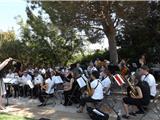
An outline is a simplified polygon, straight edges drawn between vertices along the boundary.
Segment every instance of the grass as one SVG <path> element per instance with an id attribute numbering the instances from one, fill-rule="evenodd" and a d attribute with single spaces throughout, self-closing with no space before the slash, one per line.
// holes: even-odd
<path id="1" fill-rule="evenodd" d="M 0 120 L 35 120 L 31 118 L 21 117 L 18 116 L 5 113 L 0 113 Z"/>

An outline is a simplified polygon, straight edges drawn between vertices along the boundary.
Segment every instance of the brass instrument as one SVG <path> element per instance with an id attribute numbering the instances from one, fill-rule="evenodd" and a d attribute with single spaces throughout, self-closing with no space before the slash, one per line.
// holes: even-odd
<path id="1" fill-rule="evenodd" d="M 130 78 L 126 79 L 130 88 L 131 88 L 130 95 L 135 96 L 139 95 L 138 94 L 138 93 L 134 85 L 130 83 L 132 82 L 129 81 Z"/>
<path id="2" fill-rule="evenodd" d="M 87 90 L 86 91 L 88 96 L 92 96 L 93 95 L 93 91 L 89 84 L 89 81 L 86 82 L 87 88 Z"/>
<path id="3" fill-rule="evenodd" d="M 90 80 L 86 78 L 85 78 L 82 76 L 81 76 L 83 80 L 84 80 L 86 84 L 86 85 L 87 90 L 86 88 L 85 93 L 86 95 L 84 96 L 92 96 L 93 95 L 93 91 L 90 85 L 90 81 L 89 83 Z"/>

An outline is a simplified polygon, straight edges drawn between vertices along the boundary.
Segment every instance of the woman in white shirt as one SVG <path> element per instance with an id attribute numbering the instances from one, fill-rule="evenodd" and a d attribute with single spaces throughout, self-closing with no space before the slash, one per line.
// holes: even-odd
<path id="1" fill-rule="evenodd" d="M 103 98 L 103 87 L 100 80 L 99 79 L 99 72 L 97 71 L 93 71 L 91 74 L 91 79 L 94 81 L 92 81 L 90 86 L 91 86 L 92 95 L 88 97 L 82 98 L 80 102 L 80 109 L 76 112 L 81 113 L 83 112 L 84 105 L 85 107 L 86 102 L 94 102 L 92 103 L 96 102 L 100 102 Z"/>
<path id="2" fill-rule="evenodd" d="M 41 104 L 37 106 L 41 107 L 39 106 L 45 106 L 46 105 L 45 98 L 45 97 L 53 94 L 54 92 L 54 87 L 53 89 L 54 84 L 54 80 L 53 82 L 51 76 L 50 72 L 46 72 L 45 77 L 45 81 L 44 85 L 41 85 L 41 90 L 42 90 L 39 96 L 39 100 L 41 103 Z"/>

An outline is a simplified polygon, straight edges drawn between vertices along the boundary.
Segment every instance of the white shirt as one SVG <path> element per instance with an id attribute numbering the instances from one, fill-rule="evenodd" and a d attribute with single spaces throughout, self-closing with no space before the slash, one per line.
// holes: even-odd
<path id="1" fill-rule="evenodd" d="M 43 79 L 42 75 L 38 74 L 35 78 L 34 76 L 34 83 L 35 85 L 43 83 Z"/>
<path id="2" fill-rule="evenodd" d="M 48 84 L 48 89 L 46 89 L 46 93 L 49 94 L 55 93 L 54 92 L 54 87 L 53 89 L 54 81 L 51 81 L 53 80 L 49 78 L 45 80 L 45 83 Z"/>
<path id="3" fill-rule="evenodd" d="M 45 74 L 46 72 L 47 71 L 43 68 L 39 70 L 41 74 Z"/>
<path id="4" fill-rule="evenodd" d="M 103 90 L 105 90 L 105 88 L 109 88 L 111 84 L 111 81 L 109 77 L 104 78 L 101 82 L 103 87 Z M 108 91 L 108 93 L 109 93 L 109 92 Z"/>
<path id="5" fill-rule="evenodd" d="M 94 89 L 94 92 L 92 96 L 91 97 L 92 99 L 99 100 L 103 99 L 103 87 L 99 79 L 96 79 L 92 81 L 91 84 L 91 88 Z"/>
<path id="6" fill-rule="evenodd" d="M 87 69 L 87 70 L 90 74 L 94 71 L 98 71 L 96 67 L 92 66 L 94 67 L 89 66 Z"/>
<path id="7" fill-rule="evenodd" d="M 23 75 L 21 79 L 24 84 L 27 84 L 27 80 L 28 82 L 30 80 L 31 82 L 32 78 L 28 73 L 27 76 Z"/>
<path id="8" fill-rule="evenodd" d="M 144 75 L 140 78 L 142 79 L 140 80 L 145 81 L 149 84 L 150 88 L 150 94 L 151 96 L 155 96 L 157 91 L 156 90 L 156 81 L 153 75 L 151 74 L 146 75 L 148 76 Z"/>
<path id="9" fill-rule="evenodd" d="M 14 73 L 10 73 L 12 74 L 8 73 L 6 76 L 6 78 L 14 78 L 15 77 Z"/>

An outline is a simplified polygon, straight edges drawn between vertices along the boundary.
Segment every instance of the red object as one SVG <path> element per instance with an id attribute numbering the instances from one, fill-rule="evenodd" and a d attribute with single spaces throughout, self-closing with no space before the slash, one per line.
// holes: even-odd
<path id="1" fill-rule="evenodd" d="M 125 83 L 122 77 L 120 76 L 122 75 L 117 74 L 113 76 L 113 77 L 119 86 L 123 85 Z"/>

